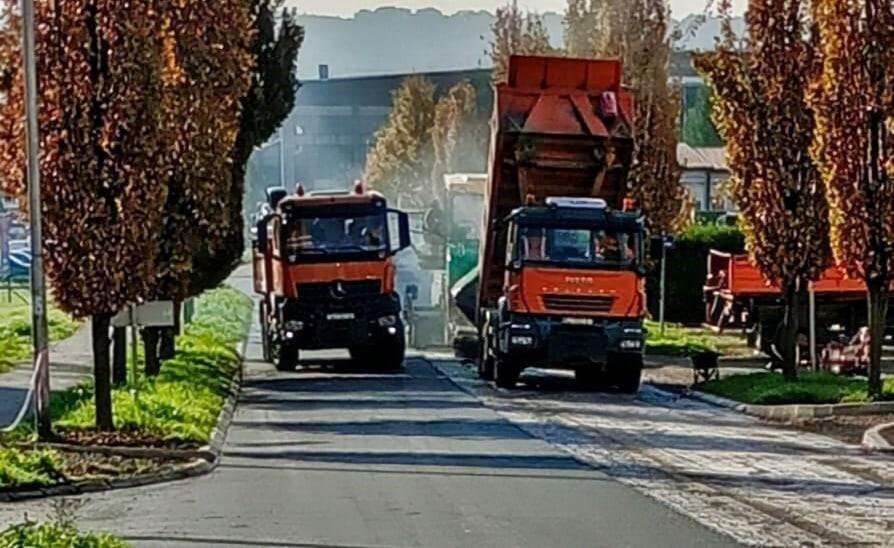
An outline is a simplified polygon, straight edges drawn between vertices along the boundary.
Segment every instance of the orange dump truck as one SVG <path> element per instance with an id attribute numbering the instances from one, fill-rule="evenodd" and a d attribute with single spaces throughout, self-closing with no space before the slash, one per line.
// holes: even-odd
<path id="1" fill-rule="evenodd" d="M 478 374 L 503 387 L 513 387 L 526 367 L 570 369 L 584 382 L 604 381 L 630 393 L 638 390 L 643 362 L 645 305 L 643 267 L 643 224 L 640 216 L 625 197 L 634 143 L 632 139 L 633 101 L 630 92 L 621 87 L 621 66 L 618 61 L 516 56 L 511 58 L 508 83 L 497 86 L 480 263 L 477 320 L 482 345 Z"/>
<path id="2" fill-rule="evenodd" d="M 393 255 L 410 245 L 409 224 L 405 213 L 389 209 L 385 198 L 379 193 L 366 191 L 358 183 L 352 192 L 305 193 L 301 187 L 291 196 L 282 188 L 268 190 L 267 212 L 257 221 L 253 252 L 254 290 L 261 295 L 260 317 L 265 359 L 273 362 L 279 370 L 295 369 L 301 349 L 347 348 L 353 357 L 363 356 L 371 363 L 388 368 L 400 367 L 404 359 L 405 339 L 400 300 L 395 287 L 396 271 Z"/>
<path id="3" fill-rule="evenodd" d="M 781 289 L 770 283 L 745 255 L 711 251 L 708 258 L 707 277 L 704 288 L 706 312 L 706 322 L 720 330 L 727 328 L 743 328 L 749 337 L 749 343 L 769 354 L 773 353 L 773 346 L 779 343 L 784 312 Z M 861 280 L 848 278 L 841 269 L 831 266 L 813 286 L 816 306 L 817 324 L 816 340 L 820 346 L 842 335 L 853 336 L 866 322 L 866 286 Z M 801 310 L 800 324 L 806 337 L 808 328 L 808 306 Z"/>

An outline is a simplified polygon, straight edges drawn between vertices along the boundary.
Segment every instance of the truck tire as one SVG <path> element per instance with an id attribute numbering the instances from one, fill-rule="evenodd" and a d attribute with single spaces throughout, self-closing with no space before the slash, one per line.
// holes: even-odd
<path id="1" fill-rule="evenodd" d="M 279 347 L 275 362 L 276 371 L 287 372 L 294 371 L 298 364 L 300 351 L 296 345 L 286 344 L 281 344 Z"/>
<path id="2" fill-rule="evenodd" d="M 399 370 L 404 368 L 404 363 L 406 352 L 406 340 L 404 336 L 399 336 L 392 340 L 387 342 L 383 345 L 376 348 L 376 355 L 380 356 L 382 368 L 386 370 Z"/>
<path id="3" fill-rule="evenodd" d="M 266 302 L 262 301 L 260 305 L 260 310 L 259 314 L 262 348 L 262 352 L 263 362 L 272 363 L 273 359 L 271 347 L 271 340 L 267 318 L 266 307 Z"/>
<path id="4" fill-rule="evenodd" d="M 490 351 L 489 337 L 486 335 L 481 338 L 480 351 L 480 355 L 477 361 L 479 378 L 488 381 L 494 380 L 494 361 Z"/>
<path id="5" fill-rule="evenodd" d="M 493 359 L 494 369 L 494 380 L 495 384 L 498 388 L 511 389 L 515 388 L 520 376 L 521 369 L 513 365 L 504 357 L 498 355 Z"/>
<path id="6" fill-rule="evenodd" d="M 617 356 L 609 358 L 609 370 L 613 380 L 613 383 L 621 393 L 634 394 L 638 392 L 640 387 L 643 367 L 643 360 L 641 356 Z"/>

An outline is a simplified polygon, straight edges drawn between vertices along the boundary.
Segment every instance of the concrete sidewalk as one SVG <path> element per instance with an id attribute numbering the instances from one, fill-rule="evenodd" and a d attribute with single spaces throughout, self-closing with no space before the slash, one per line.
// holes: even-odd
<path id="1" fill-rule="evenodd" d="M 85 322 L 74 335 L 65 340 L 54 343 L 50 348 L 50 360 L 51 390 L 61 391 L 90 378 L 92 374 L 91 332 L 89 322 Z M 21 407 L 27 392 L 33 371 L 31 364 L 24 364 L 0 376 L 0 428 L 12 422 Z"/>

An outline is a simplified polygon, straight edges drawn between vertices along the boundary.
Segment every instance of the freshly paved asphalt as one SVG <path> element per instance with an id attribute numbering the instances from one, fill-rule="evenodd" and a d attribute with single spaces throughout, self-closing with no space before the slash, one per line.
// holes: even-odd
<path id="1" fill-rule="evenodd" d="M 499 546 L 662 547 L 729 546 L 733 543 L 542 442 L 529 436 L 443 378 L 423 359 L 410 359 L 404 373 L 378 374 L 347 369 L 347 362 L 310 358 L 297 373 L 276 373 L 270 365 L 252 361 L 247 364 L 246 383 L 219 468 L 209 476 L 170 484 L 87 496 L 77 501 L 73 516 L 86 529 L 115 531 L 138 546 L 319 546 L 333 548 L 384 546 L 479 547 Z M 250 360 L 260 355 L 256 333 L 248 350 Z"/>

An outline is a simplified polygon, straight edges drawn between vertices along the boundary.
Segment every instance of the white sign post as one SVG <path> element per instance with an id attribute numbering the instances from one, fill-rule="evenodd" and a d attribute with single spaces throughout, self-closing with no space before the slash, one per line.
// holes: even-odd
<path id="1" fill-rule="evenodd" d="M 132 361 L 133 365 L 132 380 L 135 392 L 135 399 L 137 399 L 138 361 L 138 327 L 175 327 L 175 307 L 173 301 L 153 301 L 134 306 L 130 306 L 113 317 L 111 323 L 113 327 L 131 327 L 132 353 Z"/>

